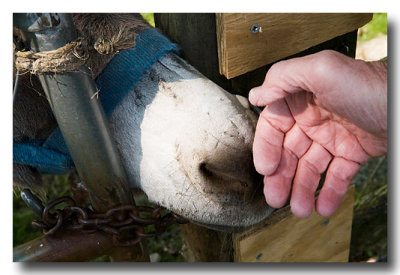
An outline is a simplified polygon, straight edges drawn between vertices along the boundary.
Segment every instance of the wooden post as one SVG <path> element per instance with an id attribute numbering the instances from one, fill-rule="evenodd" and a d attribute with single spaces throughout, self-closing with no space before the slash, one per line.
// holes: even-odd
<path id="1" fill-rule="evenodd" d="M 239 14 L 229 16 L 203 13 L 199 14 L 165 14 L 155 14 L 155 25 L 162 33 L 181 46 L 182 52 L 181 56 L 207 77 L 226 90 L 232 93 L 247 96 L 250 89 L 261 84 L 264 80 L 266 72 L 272 64 L 267 62 L 262 66 L 240 75 L 235 72 L 237 68 L 233 67 L 233 76 L 220 68 L 221 60 L 225 56 L 218 56 L 218 47 L 226 42 L 222 41 L 224 31 L 221 23 L 232 17 L 241 19 Z M 341 233 L 342 239 L 341 244 L 346 246 L 339 248 L 343 251 L 340 258 L 324 254 L 326 258 L 320 257 L 299 258 L 301 254 L 297 245 L 304 246 L 304 243 L 296 243 L 297 238 L 292 238 L 289 246 L 296 247 L 296 252 L 285 258 L 282 254 L 275 258 L 268 256 L 266 252 L 259 249 L 250 252 L 246 249 L 256 244 L 267 249 L 268 245 L 261 239 L 254 240 L 248 230 L 243 233 L 225 233 L 212 230 L 193 224 L 184 225 L 182 229 L 184 237 L 185 248 L 187 259 L 191 261 L 282 261 L 286 260 L 291 261 L 347 261 L 352 213 L 352 199 L 337 214 L 347 216 L 346 225 Z M 288 45 L 284 46 L 288 54 L 275 53 L 279 60 L 310 54 L 326 49 L 331 49 L 339 51 L 354 58 L 355 53 L 357 34 L 357 28 L 368 21 L 368 15 L 361 15 L 357 24 L 353 24 L 353 30 L 342 27 L 336 37 L 328 36 L 321 40 L 309 39 L 314 42 L 310 44 L 305 43 L 293 53 Z M 312 218 L 305 220 L 297 220 L 291 214 L 287 207 L 277 214 L 285 213 L 285 219 L 279 220 L 273 218 L 265 220 L 268 225 L 268 221 L 276 223 L 276 227 L 270 226 L 263 229 L 258 228 L 257 232 L 262 232 L 266 234 L 273 234 L 274 232 L 265 233 L 270 230 L 274 231 L 280 228 L 284 222 L 291 221 L 290 226 L 299 225 L 301 221 L 309 226 L 317 226 L 324 222 L 318 215 L 314 214 Z M 279 17 L 274 17 L 276 21 L 271 25 L 282 27 L 283 31 L 278 37 L 292 34 L 292 41 L 296 41 L 296 30 L 285 25 L 285 21 L 279 21 Z M 340 20 L 340 16 L 334 15 L 336 19 L 328 21 L 333 25 L 335 20 Z M 220 71 L 232 78 L 228 79 L 219 73 Z M 318 20 L 313 23 L 317 24 L 322 17 L 317 15 Z M 333 228 L 336 224 L 332 222 L 329 229 Z M 306 38 L 297 37 L 300 42 Z M 280 41 L 270 42 L 278 45 Z M 290 17 L 289 13 L 285 14 L 285 18 Z M 250 55 L 251 51 L 246 50 L 246 54 Z M 308 32 L 307 36 L 314 35 L 313 33 Z M 279 249 L 279 244 L 276 244 L 275 248 Z M 259 251 L 257 255 L 250 253 Z M 266 25 L 262 31 L 267 31 Z M 280 51 L 278 46 L 274 51 Z M 327 237 L 326 233 L 320 236 Z M 236 40 L 242 39 L 236 36 Z M 260 14 L 256 15 L 261 18 Z M 352 192 L 348 196 L 352 196 Z"/>
<path id="2" fill-rule="evenodd" d="M 291 214 L 290 205 L 276 211 L 262 223 L 246 230 L 233 236 L 234 254 L 234 260 L 238 262 L 347 262 L 349 257 L 351 230 L 353 213 L 354 192 L 356 188 L 352 185 L 347 192 L 339 209 L 330 217 L 324 217 L 320 216 L 314 211 L 312 215 L 306 219 L 300 219 Z"/>
<path id="3" fill-rule="evenodd" d="M 162 31 L 162 33 L 181 46 L 182 52 L 181 56 L 208 78 L 224 89 L 232 93 L 247 96 L 250 89 L 261 84 L 265 78 L 266 68 L 260 68 L 256 70 L 229 80 L 219 73 L 218 48 L 216 30 L 216 15 L 213 13 L 198 13 L 192 14 L 188 13 L 170 14 L 163 13 L 154 15 L 156 27 Z"/>

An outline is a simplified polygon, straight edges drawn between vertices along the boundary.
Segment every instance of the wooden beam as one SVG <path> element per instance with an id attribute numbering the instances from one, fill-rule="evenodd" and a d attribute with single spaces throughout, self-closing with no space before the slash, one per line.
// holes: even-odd
<path id="1" fill-rule="evenodd" d="M 233 234 L 233 242 L 235 254 L 235 261 L 240 262 L 347 262 L 349 255 L 351 231 L 353 213 L 354 191 L 355 187 L 351 185 L 340 207 L 336 213 L 330 217 L 325 217 L 319 216 L 315 211 L 308 219 L 301 219 L 294 216 L 290 213 L 290 206 L 280 209 L 267 219 L 264 223 L 240 233 Z"/>
<path id="2" fill-rule="evenodd" d="M 218 49 L 219 67 L 220 73 L 224 75 L 229 79 L 256 69 L 263 66 L 307 49 L 323 42 L 357 29 L 372 19 L 372 14 L 368 13 L 253 13 L 218 13 L 216 16 L 216 27 L 218 43 Z M 257 24 L 261 27 L 259 33 L 253 33 L 249 30 L 253 24 Z"/>

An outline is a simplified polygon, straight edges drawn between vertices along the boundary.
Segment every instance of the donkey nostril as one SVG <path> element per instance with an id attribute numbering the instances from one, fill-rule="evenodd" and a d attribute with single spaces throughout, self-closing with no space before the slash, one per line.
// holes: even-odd
<path id="1" fill-rule="evenodd" d="M 199 165 L 199 169 L 202 174 L 206 177 L 212 177 L 213 175 L 212 171 L 210 170 L 206 167 L 206 163 L 204 162 L 203 162 Z"/>
<path id="2" fill-rule="evenodd" d="M 262 180 L 258 179 L 258 175 L 251 163 L 252 159 L 243 157 L 236 157 L 244 160 L 239 164 L 230 161 L 235 158 L 223 155 L 218 157 L 215 154 L 214 158 L 210 158 L 202 161 L 197 164 L 196 180 L 193 182 L 200 191 L 217 202 L 238 205 L 242 204 L 244 205 L 255 199 L 259 199 L 263 196 L 262 187 L 263 187 Z"/>
<path id="3" fill-rule="evenodd" d="M 231 184 L 236 183 L 243 187 L 249 187 L 249 184 L 245 181 L 243 181 L 239 179 L 232 175 L 229 175 L 229 171 L 220 171 L 215 167 L 214 167 L 210 164 L 205 163 L 207 162 L 201 162 L 199 166 L 199 170 L 202 175 L 210 180 L 212 180 L 218 182 L 222 182 L 229 183 Z"/>

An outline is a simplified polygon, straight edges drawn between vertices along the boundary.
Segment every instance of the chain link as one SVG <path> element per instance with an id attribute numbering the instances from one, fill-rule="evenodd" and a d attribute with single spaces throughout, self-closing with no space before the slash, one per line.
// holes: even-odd
<path id="1" fill-rule="evenodd" d="M 160 207 L 138 206 L 125 204 L 114 207 L 103 213 L 96 213 L 89 209 L 84 209 L 76 205 L 75 201 L 70 197 L 61 197 L 51 202 L 44 207 L 40 221 L 36 220 L 31 224 L 41 229 L 45 235 L 50 235 L 55 233 L 61 228 L 72 230 L 78 230 L 85 233 L 92 233 L 101 231 L 111 236 L 115 246 L 131 246 L 141 241 L 141 239 L 155 236 L 163 232 L 169 226 L 174 223 L 184 224 L 187 220 L 172 212 L 161 214 L 164 208 Z M 62 209 L 56 209 L 62 204 L 68 204 Z"/>

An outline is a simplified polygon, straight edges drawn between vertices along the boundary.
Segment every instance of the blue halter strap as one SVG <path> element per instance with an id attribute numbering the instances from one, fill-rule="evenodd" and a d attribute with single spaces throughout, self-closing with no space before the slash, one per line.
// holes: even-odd
<path id="1" fill-rule="evenodd" d="M 123 99 L 134 87 L 143 75 L 156 61 L 169 52 L 179 53 L 179 47 L 157 31 L 158 30 L 152 28 L 139 33 L 135 40 L 135 47 L 122 51 L 115 56 L 96 80 L 96 85 L 99 91 L 99 97 L 104 110 L 108 117 Z M 58 127 L 46 140 L 31 140 L 13 144 L 13 162 L 33 166 L 37 168 L 39 172 L 49 174 L 64 174 L 75 168 L 74 164 L 68 150 L 61 132 Z"/>

